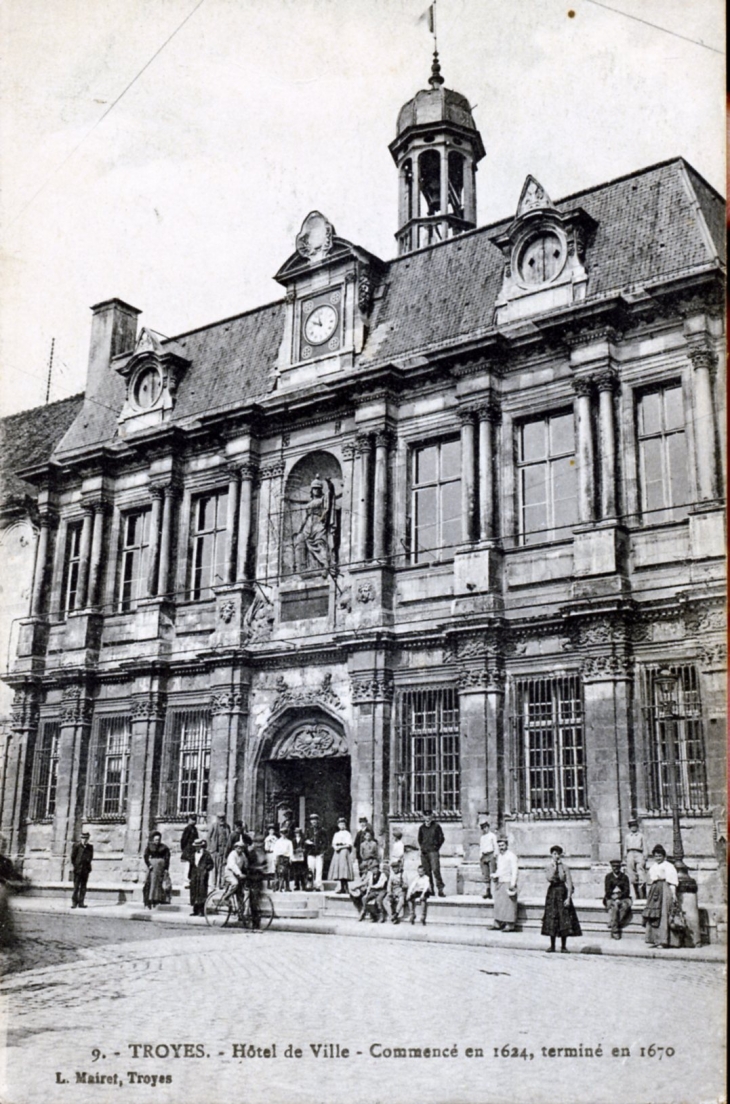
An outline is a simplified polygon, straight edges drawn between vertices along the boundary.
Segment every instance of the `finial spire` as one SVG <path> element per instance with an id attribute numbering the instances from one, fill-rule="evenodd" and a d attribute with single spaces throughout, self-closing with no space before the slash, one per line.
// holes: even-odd
<path id="1" fill-rule="evenodd" d="M 441 73 L 438 51 L 434 50 L 432 66 L 431 71 L 431 75 L 429 79 L 429 83 L 434 90 L 445 83 Z"/>

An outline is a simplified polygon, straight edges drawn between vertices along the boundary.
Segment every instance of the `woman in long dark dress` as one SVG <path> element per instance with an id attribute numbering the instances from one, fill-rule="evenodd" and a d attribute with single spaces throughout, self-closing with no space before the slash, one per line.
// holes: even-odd
<path id="1" fill-rule="evenodd" d="M 548 936 L 550 940 L 549 952 L 554 952 L 556 948 L 556 937 L 561 936 L 561 953 L 567 953 L 567 938 L 571 936 L 581 936 L 582 932 L 573 901 L 573 885 L 570 872 L 562 860 L 563 848 L 559 845 L 555 845 L 550 850 L 551 860 L 545 871 L 548 887 L 542 924 L 542 934 Z"/>
<path id="2" fill-rule="evenodd" d="M 209 892 L 209 877 L 215 866 L 213 858 L 207 851 L 207 845 L 205 840 L 197 840 L 194 844 L 194 859 L 190 866 L 190 883 L 189 890 L 192 909 L 192 915 L 203 916 L 205 902 Z"/>
<path id="3" fill-rule="evenodd" d="M 168 902 L 168 895 L 164 887 L 165 877 L 169 870 L 170 858 L 170 849 L 162 843 L 160 832 L 153 832 L 143 857 L 148 870 L 147 876 L 143 890 L 143 900 L 146 908 L 152 909 L 155 905 Z"/>

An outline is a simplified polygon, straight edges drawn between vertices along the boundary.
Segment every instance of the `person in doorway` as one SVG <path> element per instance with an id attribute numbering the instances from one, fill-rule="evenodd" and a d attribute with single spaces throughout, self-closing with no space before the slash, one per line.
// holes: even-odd
<path id="1" fill-rule="evenodd" d="M 170 849 L 162 843 L 162 838 L 160 832 L 153 832 L 144 853 L 143 858 L 148 871 L 143 890 L 143 899 L 145 907 L 150 910 L 159 904 L 169 903 L 171 889 L 169 882 Z"/>
<path id="2" fill-rule="evenodd" d="M 183 830 L 180 843 L 181 849 L 181 862 L 188 863 L 188 869 L 186 879 L 186 885 L 190 885 L 190 880 L 192 868 L 196 860 L 196 855 L 194 849 L 195 842 L 198 838 L 198 832 L 196 824 L 196 817 L 193 813 L 188 816 L 186 827 Z"/>
<path id="3" fill-rule="evenodd" d="M 628 824 L 628 831 L 625 838 L 625 856 L 626 872 L 636 900 L 646 898 L 646 860 L 647 856 L 643 833 L 639 829 L 638 819 L 629 819 Z"/>
<path id="4" fill-rule="evenodd" d="M 250 847 L 252 841 L 252 837 L 242 820 L 235 820 L 233 831 L 229 834 L 226 845 L 226 857 L 233 849 L 238 841 L 242 840 L 246 848 Z"/>
<path id="5" fill-rule="evenodd" d="M 484 818 L 480 821 L 481 834 L 480 839 L 480 865 L 485 884 L 484 899 L 490 899 L 492 895 L 491 882 L 497 868 L 497 840 L 495 834 L 491 831 L 488 819 Z"/>
<path id="6" fill-rule="evenodd" d="M 314 890 L 322 891 L 323 866 L 324 857 L 328 844 L 326 830 L 322 827 L 318 814 L 312 813 L 309 818 L 309 826 L 305 841 L 305 847 L 307 863 Z"/>
<path id="7" fill-rule="evenodd" d="M 421 864 L 430 881 L 432 892 L 437 892 L 439 897 L 445 897 L 444 885 L 440 869 L 440 851 L 444 841 L 444 835 L 440 824 L 436 821 L 434 812 L 431 810 L 424 813 L 423 822 L 419 827 L 418 836 L 418 841 L 421 857 Z"/>
<path id="8" fill-rule="evenodd" d="M 267 832 L 263 841 L 263 847 L 265 855 L 265 869 L 264 873 L 269 884 L 273 883 L 275 872 L 275 868 L 274 847 L 278 838 L 275 825 L 271 824 L 267 826 Z"/>
<path id="9" fill-rule="evenodd" d="M 333 856 L 330 864 L 329 875 L 330 880 L 340 882 L 340 889 L 336 892 L 347 895 L 348 891 L 348 883 L 353 880 L 354 874 L 352 858 L 353 854 L 353 842 L 351 834 L 347 828 L 347 821 L 343 818 L 339 818 L 337 822 L 337 830 L 334 834 L 332 842 Z"/>
<path id="10" fill-rule="evenodd" d="M 226 820 L 224 814 L 219 814 L 214 821 L 209 831 L 207 844 L 208 850 L 214 861 L 215 872 L 214 881 L 216 886 L 221 886 L 223 877 L 223 871 L 226 859 L 226 848 L 231 829 Z"/>
<path id="11" fill-rule="evenodd" d="M 78 841 L 74 843 L 71 853 L 71 865 L 73 872 L 73 881 L 74 885 L 71 908 L 86 908 L 85 901 L 88 880 L 92 867 L 94 852 L 93 845 L 90 844 L 90 836 L 89 832 L 82 832 Z"/>
<path id="12" fill-rule="evenodd" d="M 420 921 L 422 925 L 426 924 L 428 900 L 432 893 L 430 880 L 423 865 L 419 865 L 417 876 L 411 882 L 408 889 L 406 898 L 410 913 L 409 919 L 411 924 L 415 924 L 417 907 L 420 912 Z"/>
<path id="13" fill-rule="evenodd" d="M 209 890 L 209 877 L 214 868 L 214 862 L 207 850 L 207 844 L 205 840 L 200 839 L 193 842 L 194 858 L 190 866 L 189 879 L 189 887 L 190 901 L 193 916 L 203 916 L 205 903 Z"/>
<path id="14" fill-rule="evenodd" d="M 494 929 L 514 932 L 517 918 L 517 889 L 518 863 L 516 855 L 508 849 L 508 839 L 504 836 L 500 836 L 498 843 L 498 852 L 495 872 L 491 875 L 494 886 Z"/>
<path id="15" fill-rule="evenodd" d="M 305 835 L 301 828 L 295 827 L 292 842 L 292 858 L 291 862 L 290 873 L 293 884 L 294 890 L 304 891 L 307 887 L 308 877 L 308 868 L 306 860 L 305 845 Z"/>
<path id="16" fill-rule="evenodd" d="M 673 912 L 677 907 L 677 898 L 678 876 L 676 868 L 667 858 L 665 849 L 660 845 L 656 845 L 652 851 L 648 873 L 649 884 L 645 906 L 642 915 L 642 922 L 645 927 L 645 943 L 662 948 L 679 947 L 683 945 L 682 934 L 672 929 L 670 921 Z"/>
<path id="17" fill-rule="evenodd" d="M 293 858 L 293 845 L 287 829 L 283 829 L 274 846 L 275 876 L 274 889 L 281 892 L 290 892 L 290 875 Z"/>
<path id="18" fill-rule="evenodd" d="M 603 903 L 608 913 L 608 927 L 612 938 L 618 940 L 622 939 L 622 930 L 630 920 L 632 914 L 630 881 L 626 873 L 621 870 L 622 864 L 620 859 L 615 859 L 610 862 L 611 869 L 605 878 Z"/>
<path id="19" fill-rule="evenodd" d="M 556 844 L 550 850 L 550 861 L 545 871 L 548 886 L 542 924 L 542 934 L 548 936 L 550 940 L 549 952 L 554 952 L 556 948 L 556 937 L 561 936 L 561 953 L 567 953 L 567 938 L 571 936 L 581 936 L 582 932 L 573 901 L 573 884 L 570 872 L 563 860 L 563 848 Z"/>

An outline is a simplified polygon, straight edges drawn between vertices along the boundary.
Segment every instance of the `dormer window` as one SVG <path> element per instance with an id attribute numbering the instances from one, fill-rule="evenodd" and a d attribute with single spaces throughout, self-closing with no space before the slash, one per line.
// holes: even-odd
<path id="1" fill-rule="evenodd" d="M 546 232 L 533 237 L 523 246 L 518 261 L 518 273 L 524 284 L 532 286 L 538 286 L 549 282 L 561 272 L 564 263 L 566 251 L 564 244 L 555 232 Z"/>
<path id="2" fill-rule="evenodd" d="M 157 367 L 148 366 L 139 371 L 132 385 L 132 394 L 134 403 L 142 410 L 151 409 L 159 399 L 162 389 L 162 377 Z"/>

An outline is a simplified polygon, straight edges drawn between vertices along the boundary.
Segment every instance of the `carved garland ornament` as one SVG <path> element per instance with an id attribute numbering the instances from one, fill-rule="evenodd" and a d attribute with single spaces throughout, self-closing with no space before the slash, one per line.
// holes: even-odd
<path id="1" fill-rule="evenodd" d="M 352 702 L 356 704 L 378 700 L 388 700 L 392 698 L 394 690 L 392 673 L 388 672 L 382 672 L 361 676 L 354 676 L 351 680 L 351 694 Z"/>
<path id="2" fill-rule="evenodd" d="M 299 707 L 303 706 L 322 705 L 338 709 L 342 709 L 342 704 L 338 696 L 332 687 L 332 675 L 328 673 L 324 675 L 319 688 L 307 687 L 290 687 L 283 676 L 279 676 L 275 684 L 276 696 L 271 711 L 276 712 L 286 707 L 293 706 Z"/>
<path id="3" fill-rule="evenodd" d="M 281 743 L 275 752 L 273 759 L 308 759 L 343 756 L 349 754 L 346 742 L 342 736 L 327 725 L 318 723 L 305 725 L 297 729 Z"/>

